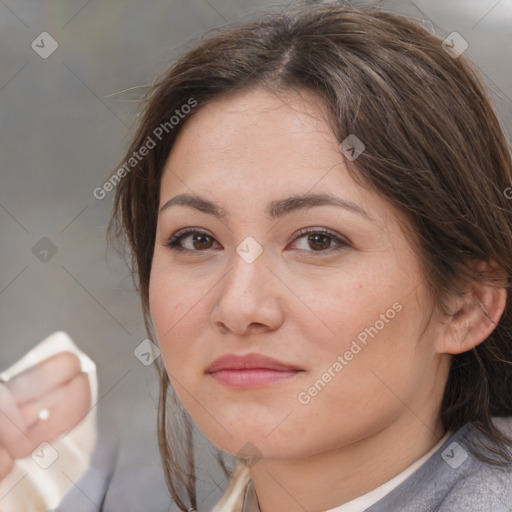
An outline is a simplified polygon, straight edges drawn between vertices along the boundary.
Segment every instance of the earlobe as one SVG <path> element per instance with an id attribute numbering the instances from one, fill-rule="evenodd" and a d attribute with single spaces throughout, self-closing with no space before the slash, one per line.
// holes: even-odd
<path id="1" fill-rule="evenodd" d="M 474 283 L 471 288 L 462 295 L 454 299 L 452 305 L 454 313 L 448 319 L 444 326 L 442 334 L 438 340 L 438 353 L 459 354 L 472 349 L 484 341 L 492 332 L 496 328 L 506 306 L 507 290 L 504 288 L 506 281 L 498 283 Z M 484 271 L 492 267 L 484 262 L 479 262 L 477 270 Z"/>

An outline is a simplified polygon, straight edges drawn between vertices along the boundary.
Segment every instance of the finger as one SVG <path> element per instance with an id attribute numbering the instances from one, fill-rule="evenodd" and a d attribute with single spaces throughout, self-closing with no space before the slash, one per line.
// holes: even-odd
<path id="1" fill-rule="evenodd" d="M 63 385 L 81 372 L 81 366 L 80 361 L 76 355 L 69 352 L 62 352 L 44 360 L 10 379 L 7 385 L 18 403 L 23 404 L 27 402 L 35 400 L 44 395 L 54 388 Z"/>
<path id="2" fill-rule="evenodd" d="M 23 419 L 22 414 L 7 386 L 0 384 L 0 445 L 12 455 L 17 452 L 17 446 L 23 446 L 28 440 L 28 428 Z"/>
<path id="3" fill-rule="evenodd" d="M 80 373 L 67 383 L 63 385 L 53 389 L 48 393 L 37 399 L 26 403 L 20 406 L 20 412 L 23 422 L 29 430 L 39 421 L 43 421 L 47 420 L 46 415 L 56 416 L 63 408 L 57 407 L 62 401 L 72 399 L 69 395 L 73 395 L 73 404 L 69 407 L 73 410 L 81 411 L 84 417 L 90 407 L 90 388 L 88 378 L 86 374 Z M 84 386 L 77 381 L 84 382 Z M 84 393 L 84 387 L 86 388 Z"/>
<path id="4" fill-rule="evenodd" d="M 48 398 L 48 394 L 43 397 L 37 400 L 32 401 L 25 404 L 20 407 L 20 411 L 23 421 L 26 426 L 27 430 L 29 430 L 39 421 L 47 419 L 45 416 L 49 417 L 50 411 L 48 408 L 49 402 Z M 51 393 L 55 391 L 49 392 Z"/>
<path id="5" fill-rule="evenodd" d="M 90 409 L 91 405 L 91 395 L 89 381 L 87 374 L 81 373 L 64 385 L 55 389 L 36 404 L 30 404 L 31 408 L 47 409 L 49 412 L 49 417 L 44 420 L 35 421 L 28 433 L 33 445 L 38 445 L 44 441 L 50 442 L 62 435 L 68 432 L 82 420 L 86 416 Z M 34 414 L 33 409 L 30 413 L 23 410 L 28 406 L 22 406 L 22 413 L 25 415 Z"/>
<path id="6" fill-rule="evenodd" d="M 6 476 L 10 473 L 14 464 L 14 460 L 6 450 L 0 446 L 0 481 Z"/>
<path id="7" fill-rule="evenodd" d="M 4 384 L 0 384 L 0 440 L 1 438 L 7 423 L 13 424 L 17 429 L 26 430 L 26 426 L 24 422 L 19 408 L 14 397 L 7 386 Z"/>

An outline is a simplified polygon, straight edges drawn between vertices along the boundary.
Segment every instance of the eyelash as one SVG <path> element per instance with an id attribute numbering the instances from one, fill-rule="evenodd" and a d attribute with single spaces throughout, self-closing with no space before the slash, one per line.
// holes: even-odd
<path id="1" fill-rule="evenodd" d="M 337 247 L 330 247 L 324 250 L 314 251 L 305 251 L 310 252 L 315 255 L 320 255 L 329 254 L 340 251 L 349 247 L 349 243 L 342 239 L 335 233 L 325 228 L 301 228 L 295 235 L 294 241 L 308 234 L 319 234 L 328 235 L 331 239 L 339 244 Z M 168 242 L 164 245 L 172 250 L 179 252 L 197 253 L 202 254 L 210 249 L 200 250 L 194 250 L 186 249 L 177 245 L 179 243 L 189 235 L 194 234 L 199 234 L 207 236 L 213 239 L 213 237 L 206 232 L 202 230 L 194 228 L 185 228 L 172 235 Z"/>

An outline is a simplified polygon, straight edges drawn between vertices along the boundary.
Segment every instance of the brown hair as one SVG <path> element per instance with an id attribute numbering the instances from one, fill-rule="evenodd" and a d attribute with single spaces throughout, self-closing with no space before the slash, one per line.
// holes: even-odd
<path id="1" fill-rule="evenodd" d="M 508 291 L 512 269 L 512 211 L 504 192 L 512 183 L 511 153 L 477 70 L 464 55 L 454 58 L 441 47 L 441 41 L 413 20 L 377 9 L 358 9 L 335 2 L 295 5 L 209 35 L 180 58 L 148 92 L 144 112 L 125 159 L 130 158 L 173 114 L 193 98 L 198 106 L 169 132 L 118 184 L 110 233 L 127 238 L 149 334 L 150 330 L 148 289 L 156 227 L 161 174 L 175 139 L 189 117 L 214 98 L 255 87 L 284 92 L 291 88 L 316 91 L 328 108 L 332 130 L 340 142 L 353 133 L 365 144 L 366 150 L 348 168 L 359 184 L 373 188 L 408 218 L 408 232 L 425 271 L 426 281 L 435 303 L 447 314 L 443 301 L 462 282 L 491 282 L 493 278 L 473 271 L 468 262 L 472 260 L 493 260 L 505 270 Z M 475 455 L 492 464 L 505 465 L 511 462 L 510 441 L 492 422 L 491 416 L 512 416 L 512 317 L 511 300 L 508 294 L 505 311 L 489 338 L 472 350 L 453 356 L 440 416 L 446 429 L 455 430 L 470 422 L 491 441 L 496 460 L 474 450 Z M 191 421 L 176 398 L 163 367 L 162 374 L 159 419 L 160 448 L 168 487 L 181 511 L 197 505 L 194 471 Z M 185 432 L 168 426 L 171 420 L 185 425 Z M 169 400 L 176 401 L 170 415 Z"/>

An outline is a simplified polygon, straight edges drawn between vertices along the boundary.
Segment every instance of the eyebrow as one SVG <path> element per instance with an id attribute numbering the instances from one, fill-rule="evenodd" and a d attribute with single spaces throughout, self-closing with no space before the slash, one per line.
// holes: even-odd
<path id="1" fill-rule="evenodd" d="M 272 219 L 280 218 L 292 212 L 318 206 L 333 206 L 342 208 L 348 211 L 362 216 L 368 220 L 373 221 L 366 211 L 354 202 L 335 196 L 325 193 L 294 195 L 284 199 L 272 201 L 268 204 L 265 212 L 268 217 Z M 215 216 L 220 219 L 226 218 L 226 211 L 217 203 L 196 195 L 184 194 L 179 194 L 166 202 L 160 209 L 160 213 L 168 209 L 172 206 L 178 205 L 193 208 L 203 213 Z"/>

